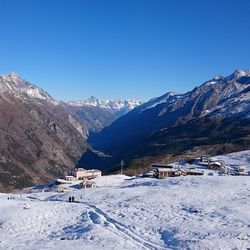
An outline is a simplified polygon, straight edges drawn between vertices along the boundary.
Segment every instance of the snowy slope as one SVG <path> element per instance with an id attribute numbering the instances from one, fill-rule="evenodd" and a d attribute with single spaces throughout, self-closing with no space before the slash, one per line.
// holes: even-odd
<path id="1" fill-rule="evenodd" d="M 249 172 L 250 170 L 250 150 L 245 150 L 247 151 L 243 151 L 229 154 L 213 157 L 213 160 L 218 160 L 225 163 L 226 164 L 231 166 L 240 167 L 244 167 L 248 169 Z"/>
<path id="2" fill-rule="evenodd" d="M 250 247 L 250 215 L 249 211 L 250 199 L 250 186 L 249 177 L 210 176 L 169 178 L 164 180 L 131 178 L 119 176 L 111 176 L 109 177 L 102 177 L 97 181 L 103 186 L 95 189 L 88 189 L 65 193 L 42 193 L 22 194 L 21 198 L 17 195 L 11 195 L 16 198 L 12 200 L 7 200 L 7 194 L 0 194 L 0 249 L 92 249 L 246 249 Z M 74 195 L 78 203 L 67 203 L 69 195 Z M 30 205 L 31 209 L 23 209 L 24 203 Z M 110 182 L 115 186 L 109 186 Z"/>

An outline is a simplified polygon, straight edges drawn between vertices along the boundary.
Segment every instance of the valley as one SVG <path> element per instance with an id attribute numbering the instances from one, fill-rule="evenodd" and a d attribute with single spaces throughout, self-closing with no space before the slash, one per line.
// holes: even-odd
<path id="1" fill-rule="evenodd" d="M 191 161 L 195 158 L 205 154 L 216 155 L 250 149 L 249 128 L 250 106 L 250 70 L 237 70 L 232 74 L 226 77 L 215 77 L 189 92 L 181 94 L 171 92 L 143 103 L 137 100 L 117 101 L 110 100 L 102 101 L 92 97 L 85 101 L 73 101 L 63 102 L 55 100 L 47 92 L 23 79 L 15 73 L 1 76 L 0 96 L 2 117 L 6 117 L 1 122 L 1 157 L 0 161 L 1 173 L 1 190 L 9 191 L 36 184 L 50 181 L 63 175 L 77 166 L 88 169 L 95 168 L 99 169 L 105 173 L 114 173 L 118 171 L 121 160 L 125 161 L 124 173 L 133 176 L 147 171 L 151 163 L 158 162 L 170 163 L 184 159 Z"/>
<path id="2" fill-rule="evenodd" d="M 215 78 L 185 94 L 168 93 L 140 105 L 137 101 L 131 111 L 124 109 L 124 102 L 112 112 L 110 107 L 100 107 L 95 97 L 88 101 L 64 103 L 53 99 L 49 94 L 13 73 L 0 78 L 0 98 L 2 119 L 0 125 L 1 132 L 0 191 L 8 193 L 0 193 L 0 249 L 57 249 L 61 248 L 76 249 L 107 249 L 248 249 L 250 245 L 249 227 L 250 223 L 248 208 L 250 204 L 249 185 L 250 164 L 249 151 L 250 146 L 249 133 L 249 89 L 250 71 L 238 71 L 225 78 Z M 119 174 L 121 158 L 125 163 L 122 170 L 123 175 Z M 159 167 L 152 176 L 152 163 Z M 210 154 L 208 163 L 199 161 Z M 118 118 L 115 112 L 126 112 Z M 113 116 L 106 115 L 108 111 Z"/>
<path id="3" fill-rule="evenodd" d="M 250 250 L 250 27 L 250 0 L 225 1 L 109 0 L 53 0 L 2 0 L 0 4 L 1 9 L 0 22 L 1 37 L 0 44 L 0 250 Z"/>
<path id="4" fill-rule="evenodd" d="M 103 156 L 95 151 L 87 150 L 83 155 L 80 161 L 79 165 L 92 167 L 98 167 L 102 170 L 108 172 L 116 171 L 120 161 L 124 160 L 126 164 L 127 174 L 137 174 L 147 169 L 150 164 L 156 161 L 163 161 L 172 162 L 182 159 L 191 160 L 196 157 L 203 154 L 208 154 L 215 155 L 249 149 L 250 95 L 249 96 L 250 76 L 250 71 L 246 70 L 236 70 L 234 73 L 226 77 L 218 76 L 195 88 L 191 91 L 184 94 L 168 93 L 144 103 L 100 131 L 100 133 L 91 135 L 88 139 L 93 149 L 102 152 L 110 157 Z"/>

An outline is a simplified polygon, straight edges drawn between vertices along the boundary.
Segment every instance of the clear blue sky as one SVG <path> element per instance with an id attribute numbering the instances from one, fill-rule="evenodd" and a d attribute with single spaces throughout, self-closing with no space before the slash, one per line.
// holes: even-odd
<path id="1" fill-rule="evenodd" d="M 84 99 L 92 95 L 102 99 L 109 98 L 138 98 L 146 100 L 169 91 L 185 92 L 200 84 L 216 75 L 228 75 L 238 68 L 250 68 L 250 1 L 237 0 L 233 1 L 227 0 L 136 0 L 0 0 L 0 75 L 13 71 L 18 73 L 28 80 L 42 87 L 57 99 L 62 100 Z"/>

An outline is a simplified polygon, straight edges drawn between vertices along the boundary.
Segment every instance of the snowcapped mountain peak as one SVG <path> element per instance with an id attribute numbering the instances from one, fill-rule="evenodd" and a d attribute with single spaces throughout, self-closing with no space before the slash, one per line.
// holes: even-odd
<path id="1" fill-rule="evenodd" d="M 226 77 L 220 76 L 219 75 L 206 82 L 202 85 L 200 86 L 209 86 L 219 84 L 224 84 L 228 85 L 229 84 L 233 85 L 238 88 L 239 86 L 237 85 L 241 84 L 245 84 L 246 85 L 250 83 L 250 70 L 246 70 L 238 69 L 233 72 L 233 73 Z"/>
<path id="2" fill-rule="evenodd" d="M 22 99 L 26 99 L 27 96 L 33 99 L 44 100 L 56 105 L 58 104 L 48 93 L 39 87 L 30 83 L 21 77 L 17 74 L 17 73 L 13 72 L 8 74 L 0 76 L 0 93 L 7 93 L 5 92 L 11 93 L 18 97 Z"/>
<path id="3" fill-rule="evenodd" d="M 90 98 L 86 100 L 87 104 L 88 102 L 90 106 L 98 106 L 99 105 L 99 101 L 95 96 L 91 96 Z"/>
<path id="4" fill-rule="evenodd" d="M 236 71 L 232 74 L 238 77 L 246 76 L 249 72 L 250 71 L 240 69 L 236 69 L 238 70 L 234 70 Z"/>
<path id="5" fill-rule="evenodd" d="M 214 77 L 213 80 L 216 81 L 223 80 L 225 78 L 222 76 L 218 75 Z"/>
<path id="6" fill-rule="evenodd" d="M 90 97 L 90 98 L 86 100 L 72 101 L 68 101 L 65 103 L 71 106 L 81 106 L 96 107 L 113 110 L 117 111 L 119 110 L 126 109 L 130 110 L 143 103 L 141 102 L 143 101 L 135 99 L 125 100 L 117 99 L 119 100 L 100 100 L 93 96 Z"/>
<path id="7" fill-rule="evenodd" d="M 7 79 L 11 79 L 14 80 L 17 79 L 15 80 L 19 79 L 18 80 L 22 79 L 16 72 L 12 72 L 3 76 L 4 77 Z"/>
<path id="8" fill-rule="evenodd" d="M 92 101 L 95 102 L 99 100 L 94 96 L 91 96 L 88 100 L 88 101 Z"/>
<path id="9" fill-rule="evenodd" d="M 20 75 L 15 72 L 13 72 L 9 73 L 2 76 L 6 78 L 17 79 L 21 79 Z"/>
<path id="10" fill-rule="evenodd" d="M 235 70 L 233 74 L 229 75 L 227 78 L 227 80 L 237 80 L 243 77 L 250 77 L 250 70 L 246 70 L 238 69 L 236 70 Z"/>
<path id="11" fill-rule="evenodd" d="M 17 87 L 21 88 L 22 87 L 28 86 L 30 84 L 16 73 L 14 72 L 13 72 L 2 76 L 1 76 L 4 81 L 5 79 L 5 81 L 13 84 Z"/>

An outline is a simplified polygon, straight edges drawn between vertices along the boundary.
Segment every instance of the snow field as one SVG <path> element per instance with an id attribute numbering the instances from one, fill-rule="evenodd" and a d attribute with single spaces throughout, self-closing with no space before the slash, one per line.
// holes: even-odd
<path id="1" fill-rule="evenodd" d="M 99 184 L 103 183 L 104 186 L 94 189 L 85 189 L 62 194 L 52 193 L 41 193 L 23 194 L 21 199 L 8 200 L 5 194 L 0 194 L 0 249 L 57 249 L 61 247 L 69 249 L 197 249 L 246 249 L 250 247 L 250 186 L 249 177 L 227 176 L 192 176 L 169 178 L 164 180 L 131 178 L 119 176 L 99 177 Z M 77 203 L 69 203 L 67 198 L 73 194 Z M 24 202 L 31 205 L 30 209 L 23 209 Z M 108 182 L 112 186 L 105 186 Z"/>

